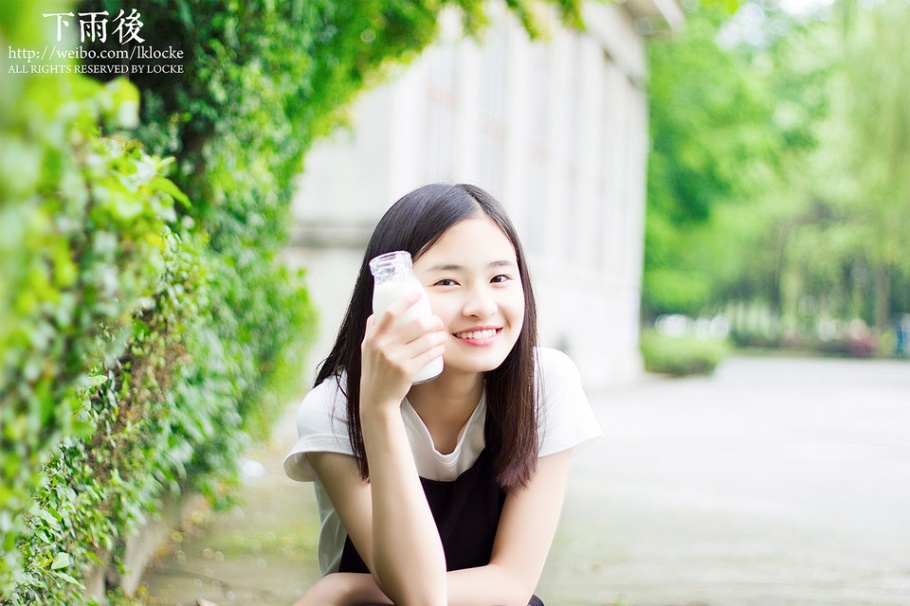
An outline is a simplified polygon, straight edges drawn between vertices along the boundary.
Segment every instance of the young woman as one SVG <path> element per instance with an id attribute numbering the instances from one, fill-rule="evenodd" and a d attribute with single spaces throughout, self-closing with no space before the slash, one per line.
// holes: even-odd
<path id="1" fill-rule="evenodd" d="M 284 462 L 291 479 L 314 482 L 322 521 L 318 553 L 324 577 L 303 596 L 296 606 L 342 604 L 455 605 L 514 605 L 543 604 L 534 594 L 558 522 L 572 449 L 600 435 L 573 362 L 559 351 L 537 348 L 535 303 L 523 252 L 513 226 L 502 208 L 487 192 L 470 185 L 430 184 L 407 195 L 390 208 L 378 224 L 367 247 L 350 303 L 331 353 L 321 367 L 314 389 L 305 397 L 298 414 L 299 441 Z M 368 263 L 373 257 L 396 250 L 408 251 L 435 315 L 398 326 L 398 320 L 420 297 L 406 295 L 378 317 L 371 314 L 373 283 Z M 434 380 L 414 385 L 414 375 L 429 362 L 442 355 L 445 370 Z"/>

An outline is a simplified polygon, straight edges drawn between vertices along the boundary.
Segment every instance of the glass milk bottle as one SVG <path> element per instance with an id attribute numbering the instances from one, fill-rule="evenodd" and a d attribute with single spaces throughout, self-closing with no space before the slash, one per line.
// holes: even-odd
<path id="1" fill-rule="evenodd" d="M 428 298 L 412 267 L 411 255 L 405 251 L 395 251 L 375 257 L 369 263 L 374 279 L 374 286 L 372 303 L 374 316 L 384 313 L 392 303 L 410 292 L 420 292 L 421 298 L 399 318 L 398 325 L 404 325 L 418 318 L 432 315 Z M 414 382 L 416 384 L 428 381 L 438 376 L 443 371 L 443 361 L 441 356 L 431 361 L 416 374 Z"/>

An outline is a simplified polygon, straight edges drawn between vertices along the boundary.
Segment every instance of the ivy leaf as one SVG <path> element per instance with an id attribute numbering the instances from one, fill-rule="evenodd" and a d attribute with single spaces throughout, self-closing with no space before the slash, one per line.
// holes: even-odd
<path id="1" fill-rule="evenodd" d="M 33 509 L 31 513 L 36 516 L 41 518 L 48 524 L 50 528 L 57 528 L 59 521 L 56 517 L 46 510 L 42 509 Z M 63 555 L 68 555 L 64 553 Z"/>
<path id="2" fill-rule="evenodd" d="M 164 193 L 170 196 L 176 201 L 180 203 L 186 208 L 190 208 L 191 204 L 189 199 L 171 180 L 164 177 L 155 177 L 150 182 L 150 186 L 158 189 Z"/>
<path id="3" fill-rule="evenodd" d="M 52 570 L 58 570 L 62 568 L 67 568 L 70 564 L 70 555 L 66 552 L 58 552 L 55 557 L 51 567 Z"/>
<path id="4" fill-rule="evenodd" d="M 61 579 L 71 584 L 75 585 L 84 590 L 85 586 L 80 582 L 76 579 L 68 574 L 58 571 L 51 570 L 52 575 Z"/>
<path id="5" fill-rule="evenodd" d="M 95 425 L 92 423 L 77 419 L 72 422 L 71 432 L 74 437 L 83 439 L 87 438 L 93 434 L 95 430 Z"/>
<path id="6" fill-rule="evenodd" d="M 103 374 L 98 374 L 81 377 L 79 380 L 78 385 L 80 388 L 89 389 L 97 387 L 103 384 L 109 380 L 107 375 Z"/>

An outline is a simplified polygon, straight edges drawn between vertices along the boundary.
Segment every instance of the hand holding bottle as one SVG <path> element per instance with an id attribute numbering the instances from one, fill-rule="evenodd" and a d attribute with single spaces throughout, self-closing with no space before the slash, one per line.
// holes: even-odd
<path id="1" fill-rule="evenodd" d="M 442 354 L 445 337 L 442 320 L 433 315 L 425 292 L 413 272 L 409 253 L 399 251 L 380 256 L 370 262 L 375 279 L 373 301 L 373 315 L 369 318 L 362 346 L 361 401 L 393 401 L 400 404 L 412 384 L 431 380 L 440 374 L 443 368 Z"/>

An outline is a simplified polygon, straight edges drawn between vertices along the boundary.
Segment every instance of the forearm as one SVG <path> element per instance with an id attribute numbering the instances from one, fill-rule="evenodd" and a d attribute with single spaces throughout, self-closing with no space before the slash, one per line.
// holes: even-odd
<path id="1" fill-rule="evenodd" d="M 372 556 L 373 569 L 382 590 L 398 604 L 418 604 L 422 606 L 445 603 L 446 579 L 445 557 L 437 529 L 421 485 L 400 414 L 397 409 L 386 408 L 363 414 L 362 420 L 364 445 L 369 463 L 372 504 Z"/>
<path id="2" fill-rule="evenodd" d="M 562 505 L 571 450 L 539 458 L 536 472 L 528 486 L 509 494 L 504 505 L 490 562 L 486 566 L 450 572 L 447 579 L 449 606 L 469 606 L 479 604 L 515 605 L 526 606 L 536 588 L 555 534 Z"/>
<path id="3" fill-rule="evenodd" d="M 504 569 L 492 564 L 483 567 L 447 572 L 447 606 L 476 606 L 480 604 L 494 604 L 506 606 L 526 606 L 533 592 L 533 588 L 524 586 L 521 581 Z M 295 606 L 326 606 L 377 605 L 393 603 L 379 587 L 375 579 L 370 574 L 344 573 L 332 573 L 320 580 Z"/>
<path id="4" fill-rule="evenodd" d="M 325 576 L 310 588 L 307 592 L 294 606 L 319 606 L 388 605 L 393 604 L 389 598 L 384 594 L 370 574 L 350 573 L 333 573 Z"/>
<path id="5" fill-rule="evenodd" d="M 535 584 L 516 572 L 495 564 L 489 564 L 485 566 L 448 572 L 447 585 L 448 606 L 475 606 L 479 604 L 493 604 L 505 606 L 527 606 L 535 588 Z"/>

